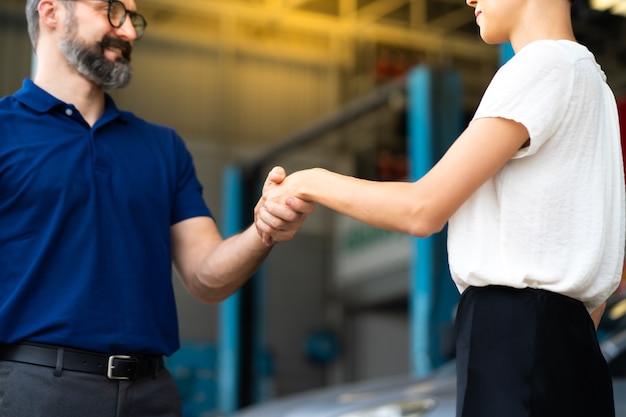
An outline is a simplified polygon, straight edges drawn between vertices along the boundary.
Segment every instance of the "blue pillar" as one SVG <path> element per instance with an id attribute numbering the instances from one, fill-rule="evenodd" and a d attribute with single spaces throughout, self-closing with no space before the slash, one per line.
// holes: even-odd
<path id="1" fill-rule="evenodd" d="M 253 354 L 252 363 L 253 371 L 251 381 L 251 400 L 252 404 L 260 403 L 267 400 L 271 397 L 272 393 L 270 388 L 273 376 L 273 358 L 267 348 L 266 329 L 266 305 L 265 301 L 267 300 L 266 286 L 267 269 L 265 263 L 258 270 L 252 280 L 253 302 L 253 311 L 252 316 L 247 318 L 252 323 L 251 334 L 252 339 L 251 341 Z"/>
<path id="2" fill-rule="evenodd" d="M 446 235 L 445 230 L 428 238 L 414 238 L 412 244 L 411 269 L 410 273 L 411 287 L 410 300 L 412 373 L 417 376 L 423 376 L 447 360 L 443 353 L 443 344 L 446 339 L 445 330 L 451 328 L 453 308 L 458 301 L 458 293 L 451 280 L 447 260 Z M 456 72 L 445 70 L 436 70 L 426 67 L 418 67 L 409 74 L 408 81 L 409 104 L 408 109 L 408 144 L 410 177 L 413 182 L 422 177 L 438 160 L 462 131 L 463 117 L 460 80 Z"/>
<path id="3" fill-rule="evenodd" d="M 219 305 L 219 343 L 218 366 L 218 409 L 221 415 L 228 415 L 237 410 L 239 405 L 240 367 L 240 295 L 238 291 Z M 226 237 L 238 233 L 242 228 L 242 212 L 243 204 L 242 191 L 243 187 L 241 170 L 230 165 L 224 172 L 223 191 L 224 195 L 223 202 L 223 232 Z"/>
<path id="4" fill-rule="evenodd" d="M 504 65 L 507 61 L 515 55 L 515 53 L 510 43 L 500 44 L 500 65 Z"/>
<path id="5" fill-rule="evenodd" d="M 265 338 L 265 282 L 266 268 L 262 265 L 245 285 L 221 304 L 219 308 L 218 407 L 220 415 L 227 416 L 241 408 L 267 399 L 267 386 L 271 370 L 271 358 L 268 357 Z M 253 211 L 261 186 L 256 173 L 249 173 L 245 177 L 241 167 L 231 166 L 225 168 L 223 186 L 223 222 L 222 227 L 224 236 L 228 237 L 238 233 L 250 224 Z"/>

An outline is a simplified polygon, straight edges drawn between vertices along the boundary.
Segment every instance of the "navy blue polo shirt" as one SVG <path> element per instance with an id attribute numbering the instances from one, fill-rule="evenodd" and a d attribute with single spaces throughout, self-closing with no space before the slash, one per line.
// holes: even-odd
<path id="1" fill-rule="evenodd" d="M 202 197 L 202 188 L 197 179 L 191 157 L 182 140 L 174 130 L 144 121 L 130 113 L 118 110 L 107 94 L 105 113 L 92 128 L 88 125 L 74 106 L 58 100 L 26 79 L 21 90 L 0 100 L 0 342 L 32 341 L 111 353 L 153 353 L 169 355 L 179 347 L 178 325 L 172 283 L 170 226 L 187 218 L 211 215 Z"/>

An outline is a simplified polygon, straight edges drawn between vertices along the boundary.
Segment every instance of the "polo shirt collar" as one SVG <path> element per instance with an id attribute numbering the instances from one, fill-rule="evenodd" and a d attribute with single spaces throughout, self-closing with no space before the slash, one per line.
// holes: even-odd
<path id="1" fill-rule="evenodd" d="M 38 86 L 31 79 L 25 79 L 21 89 L 15 93 L 14 97 L 26 106 L 40 113 L 47 113 L 58 107 L 67 107 L 68 103 L 63 102 L 50 94 Z M 119 118 L 123 121 L 127 121 L 126 114 L 118 109 L 110 95 L 105 93 L 105 111 L 100 121 L 107 121 Z"/>
<path id="2" fill-rule="evenodd" d="M 23 104 L 32 109 L 39 112 L 44 113 L 48 112 L 58 106 L 65 106 L 66 104 L 48 93 L 36 85 L 35 85 L 33 81 L 29 79 L 25 79 L 23 82 L 22 89 L 15 93 L 14 97 Z"/>

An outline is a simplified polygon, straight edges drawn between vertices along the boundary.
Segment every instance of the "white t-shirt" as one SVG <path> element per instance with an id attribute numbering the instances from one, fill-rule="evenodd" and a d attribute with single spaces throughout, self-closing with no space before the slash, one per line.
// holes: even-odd
<path id="1" fill-rule="evenodd" d="M 530 136 L 530 145 L 520 150 L 502 169 L 471 196 L 449 221 L 448 236 L 449 263 L 453 279 L 461 292 L 469 286 L 501 285 L 519 288 L 539 288 L 563 294 L 581 300 L 590 311 L 599 306 L 619 285 L 624 257 L 625 227 L 624 178 L 617 111 L 614 95 L 606 83 L 606 77 L 588 49 L 576 42 L 543 40 L 528 44 L 497 72 L 482 98 L 474 118 L 499 117 L 517 121 L 526 127 Z"/>

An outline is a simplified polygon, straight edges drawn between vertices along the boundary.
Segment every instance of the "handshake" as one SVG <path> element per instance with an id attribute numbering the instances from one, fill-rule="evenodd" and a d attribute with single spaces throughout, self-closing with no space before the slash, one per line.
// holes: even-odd
<path id="1" fill-rule="evenodd" d="M 271 246 L 275 243 L 292 239 L 301 228 L 304 221 L 308 215 L 314 212 L 316 203 L 302 198 L 299 188 L 302 184 L 297 181 L 307 171 L 300 171 L 288 176 L 282 167 L 274 167 L 269 173 L 263 187 L 262 195 L 255 207 L 254 212 L 255 225 L 258 233 L 262 240 L 267 246 Z"/>

